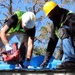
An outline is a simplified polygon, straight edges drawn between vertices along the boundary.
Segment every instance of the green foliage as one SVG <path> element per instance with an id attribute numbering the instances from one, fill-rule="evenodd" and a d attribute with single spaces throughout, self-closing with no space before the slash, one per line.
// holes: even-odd
<path id="1" fill-rule="evenodd" d="M 40 47 L 36 46 L 33 51 L 34 54 L 37 55 L 45 55 L 45 52 L 47 50 L 42 47 Z"/>

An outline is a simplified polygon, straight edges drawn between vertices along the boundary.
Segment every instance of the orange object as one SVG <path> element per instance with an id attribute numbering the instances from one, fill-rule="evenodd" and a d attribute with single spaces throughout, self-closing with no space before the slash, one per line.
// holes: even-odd
<path id="1" fill-rule="evenodd" d="M 18 43 L 13 43 L 12 46 L 12 51 L 10 55 L 8 53 L 6 54 L 2 53 L 2 56 L 5 62 L 7 62 L 12 60 L 16 61 L 14 60 L 19 60 L 19 56 L 20 52 L 18 49 Z"/>

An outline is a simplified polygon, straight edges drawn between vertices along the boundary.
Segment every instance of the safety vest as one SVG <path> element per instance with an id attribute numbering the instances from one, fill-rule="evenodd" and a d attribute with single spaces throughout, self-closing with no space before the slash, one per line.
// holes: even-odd
<path id="1" fill-rule="evenodd" d="M 58 28 L 56 26 L 55 33 L 58 38 L 59 38 L 58 33 Z M 68 14 L 72 13 L 70 10 L 67 14 L 68 16 Z M 63 26 L 63 22 L 59 25 L 62 26 Z"/>
<path id="2" fill-rule="evenodd" d="M 8 33 L 10 34 L 14 32 L 25 32 L 25 31 L 22 27 L 21 29 L 20 22 L 22 18 L 22 15 L 26 12 L 22 11 L 18 11 L 13 14 L 17 14 L 18 20 L 16 27 L 12 27 L 9 31 Z"/>

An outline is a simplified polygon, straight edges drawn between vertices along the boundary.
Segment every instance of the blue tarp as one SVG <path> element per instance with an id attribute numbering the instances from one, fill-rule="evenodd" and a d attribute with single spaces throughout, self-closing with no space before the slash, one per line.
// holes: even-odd
<path id="1" fill-rule="evenodd" d="M 0 70 L 8 70 L 15 69 L 15 65 L 5 63 L 2 61 L 0 61 Z"/>
<path id="2" fill-rule="evenodd" d="M 34 69 L 41 69 L 40 66 L 44 59 L 44 56 L 43 55 L 39 55 L 41 56 L 34 57 L 31 59 L 30 66 L 29 68 Z M 49 69 L 56 69 L 56 66 L 62 63 L 61 62 L 60 60 L 57 60 L 52 56 L 46 68 Z M 26 61 L 25 60 L 24 65 L 26 65 Z"/>
<path id="3" fill-rule="evenodd" d="M 41 68 L 40 67 L 40 66 L 44 59 L 44 57 L 45 56 L 41 55 L 39 56 L 38 56 L 31 58 L 31 61 L 28 69 L 37 69 L 35 70 L 39 69 L 43 69 Z M 46 68 L 49 69 L 56 69 L 56 66 L 62 63 L 61 62 L 60 60 L 56 60 L 52 55 L 52 57 L 49 62 Z M 11 64 L 4 63 L 3 61 L 0 61 L 0 70 L 5 70 L 10 69 L 8 70 L 15 69 L 16 69 L 16 66 Z M 25 66 L 26 62 L 26 60 L 24 63 Z M 21 69 L 20 67 L 19 69 Z"/>

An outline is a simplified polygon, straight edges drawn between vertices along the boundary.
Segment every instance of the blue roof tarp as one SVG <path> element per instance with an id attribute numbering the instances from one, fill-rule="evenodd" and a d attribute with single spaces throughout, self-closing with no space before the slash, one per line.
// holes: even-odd
<path id="1" fill-rule="evenodd" d="M 35 69 L 41 69 L 40 66 L 44 59 L 44 56 L 42 55 L 38 56 L 32 58 L 29 66 L 31 66 L 28 68 Z M 56 69 L 56 67 L 57 65 L 62 64 L 60 63 L 63 61 L 57 60 L 52 56 L 46 68 L 51 69 Z M 25 60 L 24 65 L 26 65 L 26 61 Z"/>
<path id="2" fill-rule="evenodd" d="M 40 66 L 44 59 L 44 57 L 45 56 L 41 55 L 39 56 L 38 56 L 31 58 L 30 64 L 28 69 L 37 69 L 35 70 L 39 69 L 43 69 L 41 68 L 40 67 Z M 60 60 L 57 60 L 52 56 L 46 68 L 49 69 L 56 69 L 56 66 L 62 63 L 61 62 Z M 10 69 L 8 70 L 15 69 L 16 69 L 16 66 L 11 64 L 4 63 L 3 61 L 0 61 L 0 70 L 5 70 Z M 26 64 L 26 61 L 23 63 L 25 67 Z M 19 69 L 21 69 L 20 67 Z"/>

